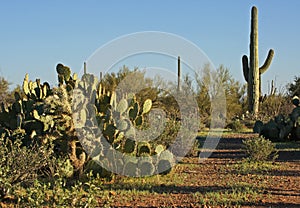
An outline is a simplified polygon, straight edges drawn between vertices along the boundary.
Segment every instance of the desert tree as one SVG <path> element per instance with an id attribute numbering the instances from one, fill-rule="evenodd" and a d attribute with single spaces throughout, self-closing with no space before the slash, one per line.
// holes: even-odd
<path id="1" fill-rule="evenodd" d="M 295 76 L 294 80 L 293 82 L 288 84 L 287 87 L 287 88 L 289 95 L 293 97 L 293 96 L 297 96 L 300 97 L 300 76 Z"/>
<path id="2" fill-rule="evenodd" d="M 10 102 L 11 99 L 10 94 L 9 87 L 10 83 L 3 77 L 0 77 L 0 103 L 5 103 Z"/>

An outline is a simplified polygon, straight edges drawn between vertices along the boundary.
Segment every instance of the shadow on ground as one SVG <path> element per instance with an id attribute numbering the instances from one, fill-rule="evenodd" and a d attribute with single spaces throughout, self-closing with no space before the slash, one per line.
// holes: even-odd
<path id="1" fill-rule="evenodd" d="M 243 149 L 243 144 L 242 140 L 244 139 L 244 136 L 239 137 L 235 136 L 231 138 L 228 137 L 219 139 L 219 142 L 215 150 L 202 150 L 202 152 L 213 152 L 210 157 L 211 158 L 233 159 L 240 159 L 246 157 L 246 155 Z M 284 149 L 280 150 L 279 148 L 278 155 L 279 155 L 276 161 L 300 161 L 300 150 L 290 150 Z M 201 148 L 206 141 L 206 137 L 197 137 L 196 140 L 198 140 L 199 144 L 199 148 Z"/>

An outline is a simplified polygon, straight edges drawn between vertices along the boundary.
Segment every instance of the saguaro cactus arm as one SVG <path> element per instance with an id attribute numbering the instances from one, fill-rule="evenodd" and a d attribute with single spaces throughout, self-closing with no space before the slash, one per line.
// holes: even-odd
<path id="1" fill-rule="evenodd" d="M 248 58 L 245 54 L 242 58 L 243 73 L 244 77 L 246 81 L 247 82 L 248 82 L 249 74 L 249 67 Z"/>
<path id="2" fill-rule="evenodd" d="M 260 74 L 263 74 L 269 67 L 271 63 L 274 56 L 274 50 L 272 49 L 270 49 L 266 59 L 264 63 L 259 69 Z"/>

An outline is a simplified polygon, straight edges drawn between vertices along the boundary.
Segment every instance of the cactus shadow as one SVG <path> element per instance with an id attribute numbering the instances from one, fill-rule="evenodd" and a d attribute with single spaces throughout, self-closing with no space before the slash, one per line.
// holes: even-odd
<path id="1" fill-rule="evenodd" d="M 279 155 L 277 159 L 276 160 L 276 161 L 285 162 L 300 161 L 300 150 L 291 150 L 287 151 L 279 151 L 278 154 Z"/>

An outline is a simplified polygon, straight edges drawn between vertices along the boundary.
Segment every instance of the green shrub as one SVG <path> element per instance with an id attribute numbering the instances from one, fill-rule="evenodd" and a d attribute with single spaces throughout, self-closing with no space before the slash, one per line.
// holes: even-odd
<path id="1" fill-rule="evenodd" d="M 47 182 L 42 182 L 38 180 L 35 180 L 31 187 L 24 188 L 20 188 L 17 193 L 14 197 L 17 202 L 17 207 L 21 206 L 22 207 L 96 207 L 97 203 L 96 192 L 100 190 L 97 187 L 102 184 L 99 182 L 99 178 L 92 178 L 91 174 L 87 174 L 87 178 L 86 182 L 77 181 L 71 185 L 67 183 L 65 179 L 59 178 L 53 181 Z"/>
<path id="2" fill-rule="evenodd" d="M 22 207 L 38 207 L 42 206 L 55 207 L 67 206 L 78 207 L 90 206 L 94 207 L 96 204 L 95 191 L 97 188 L 99 178 L 92 177 L 92 174 L 87 174 L 83 181 L 76 180 L 72 180 L 73 168 L 68 157 L 55 157 L 52 146 L 33 144 L 29 146 L 22 146 L 22 138 L 16 138 L 14 141 L 1 135 L 0 140 L 0 203 L 9 199 L 12 203 L 16 203 Z"/>
<path id="3" fill-rule="evenodd" d="M 246 153 L 251 161 L 265 161 L 271 159 L 271 160 L 275 160 L 278 156 L 275 146 L 270 140 L 263 138 L 265 137 L 259 136 L 261 137 L 250 138 L 252 139 L 247 139 L 243 140 L 243 145 L 244 143 Z"/>
<path id="4" fill-rule="evenodd" d="M 234 132 L 240 132 L 244 129 L 244 125 L 239 121 L 241 120 L 235 120 L 233 121 L 227 125 L 227 128 L 229 128 Z"/>
<path id="5" fill-rule="evenodd" d="M 20 185 L 30 184 L 39 177 L 38 176 L 43 172 L 42 171 L 47 165 L 50 160 L 51 151 L 50 151 L 45 147 L 40 147 L 37 145 L 33 145 L 29 147 L 22 146 L 22 143 L 20 139 L 13 141 L 9 139 L 2 136 L 0 139 L 0 153 L 1 157 L 0 162 L 0 193 L 0 200 L 7 195 L 9 191 Z"/>
<path id="6" fill-rule="evenodd" d="M 271 171 L 277 169 L 279 165 L 271 161 L 251 161 L 250 159 L 246 158 L 244 159 L 237 162 L 238 163 L 231 164 L 227 166 L 227 171 L 228 169 L 230 170 L 234 173 L 245 175 L 252 174 L 267 174 Z"/>

